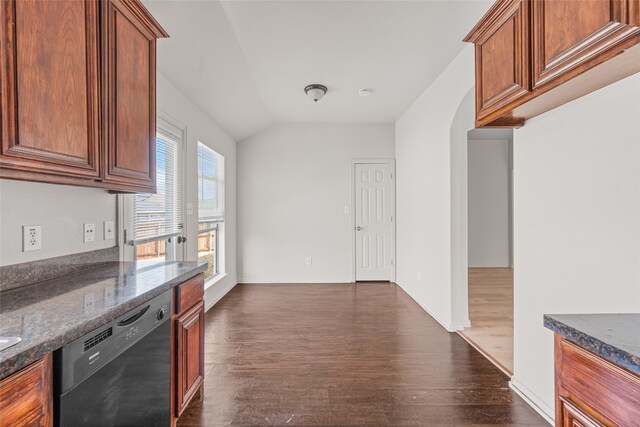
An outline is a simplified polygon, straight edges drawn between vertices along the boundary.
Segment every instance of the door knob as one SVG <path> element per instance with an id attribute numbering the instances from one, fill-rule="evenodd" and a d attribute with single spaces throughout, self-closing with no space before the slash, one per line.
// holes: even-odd
<path id="1" fill-rule="evenodd" d="M 359 226 L 357 226 L 356 229 L 357 231 L 361 231 L 361 227 Z"/>

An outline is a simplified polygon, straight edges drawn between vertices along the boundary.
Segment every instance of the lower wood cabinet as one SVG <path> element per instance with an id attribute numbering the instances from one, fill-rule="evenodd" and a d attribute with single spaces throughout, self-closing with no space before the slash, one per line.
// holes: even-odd
<path id="1" fill-rule="evenodd" d="M 178 317 L 176 322 L 177 334 L 177 351 L 176 416 L 180 415 L 197 392 L 202 384 L 204 377 L 204 302 L 201 302 L 186 313 Z"/>
<path id="2" fill-rule="evenodd" d="M 4 427 L 15 426 L 37 426 L 44 427 L 53 425 L 52 366 L 52 358 L 49 354 L 42 359 L 5 378 L 0 381 L 0 426 Z"/>
<path id="3" fill-rule="evenodd" d="M 182 414 L 194 397 L 199 395 L 204 379 L 204 316 L 205 312 L 204 305 L 204 276 L 200 274 L 176 287 L 175 297 L 174 332 L 174 375 L 172 381 L 174 422 Z"/>
<path id="4" fill-rule="evenodd" d="M 575 404 L 565 398 L 560 398 L 562 419 L 561 417 L 563 427 L 598 427 L 605 426 L 588 413 Z"/>
<path id="5" fill-rule="evenodd" d="M 555 380 L 556 396 L 555 423 L 556 427 L 640 426 L 640 377 L 564 339 L 556 333 L 555 342 Z"/>

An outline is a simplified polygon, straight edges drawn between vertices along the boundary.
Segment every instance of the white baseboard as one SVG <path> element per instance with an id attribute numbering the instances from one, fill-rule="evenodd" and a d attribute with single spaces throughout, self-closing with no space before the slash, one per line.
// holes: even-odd
<path id="1" fill-rule="evenodd" d="M 348 284 L 352 283 L 350 279 L 335 279 L 335 278 L 323 280 L 310 280 L 307 278 L 282 278 L 278 279 L 268 278 L 239 278 L 237 283 L 248 284 Z"/>
<path id="2" fill-rule="evenodd" d="M 471 321 L 468 319 L 458 323 L 452 323 L 451 326 L 453 329 L 454 327 L 456 332 L 461 331 L 465 328 L 470 328 L 471 326 Z"/>
<path id="3" fill-rule="evenodd" d="M 520 382 L 514 376 L 509 383 L 510 388 L 516 392 L 526 403 L 547 421 L 550 425 L 554 425 L 554 420 L 555 416 L 554 409 L 550 407 L 535 394 Z"/>
<path id="4" fill-rule="evenodd" d="M 205 311 L 207 311 L 212 307 L 219 301 L 230 291 L 235 287 L 237 283 L 233 282 L 225 283 L 225 281 L 221 281 L 214 284 L 205 289 Z"/>
<path id="5" fill-rule="evenodd" d="M 400 284 L 396 282 L 397 285 L 406 293 L 426 312 L 442 326 L 449 332 L 455 332 L 464 328 L 464 325 L 460 324 L 453 324 L 449 322 L 444 321 L 441 317 L 430 308 L 426 306 L 419 301 L 417 299 L 413 294 Z"/>

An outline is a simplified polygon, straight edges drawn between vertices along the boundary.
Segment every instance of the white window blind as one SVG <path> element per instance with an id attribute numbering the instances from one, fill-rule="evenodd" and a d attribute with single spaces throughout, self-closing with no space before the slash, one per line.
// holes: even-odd
<path id="1" fill-rule="evenodd" d="M 182 131 L 158 117 L 158 126 L 156 140 L 156 172 L 157 194 L 136 194 L 134 201 L 134 243 L 140 243 L 164 239 L 181 234 L 183 221 L 182 214 Z"/>
<path id="2" fill-rule="evenodd" d="M 220 222 L 224 220 L 224 183 L 223 179 L 224 157 L 205 145 L 199 142 L 198 145 L 198 197 L 199 201 L 198 210 L 198 215 L 199 223 L 203 223 Z"/>

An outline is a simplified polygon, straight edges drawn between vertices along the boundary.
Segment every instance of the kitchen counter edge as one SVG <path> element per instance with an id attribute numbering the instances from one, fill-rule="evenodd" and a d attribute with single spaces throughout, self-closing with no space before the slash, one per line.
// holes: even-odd
<path id="1" fill-rule="evenodd" d="M 611 322 L 612 316 L 636 316 L 640 323 L 640 314 L 573 314 L 569 315 L 547 314 L 544 318 L 544 326 L 560 336 L 586 350 L 599 356 L 615 365 L 640 376 L 640 353 L 626 350 L 615 344 L 615 340 L 603 337 L 608 334 L 619 333 L 638 334 L 638 331 L 629 330 L 619 331 L 612 327 Z M 602 321 L 602 334 L 597 334 L 581 330 L 580 325 L 582 319 L 588 319 L 593 322 Z M 636 344 L 640 345 L 640 341 Z"/>
<path id="2" fill-rule="evenodd" d="M 0 354 L 0 381 L 42 358 L 47 354 L 55 351 L 85 334 L 101 326 L 172 288 L 205 271 L 207 267 L 207 263 L 201 263 L 169 280 L 164 282 L 142 294 L 114 306 L 107 311 L 102 313 L 98 316 L 57 334 L 37 344 L 4 358 Z"/>

